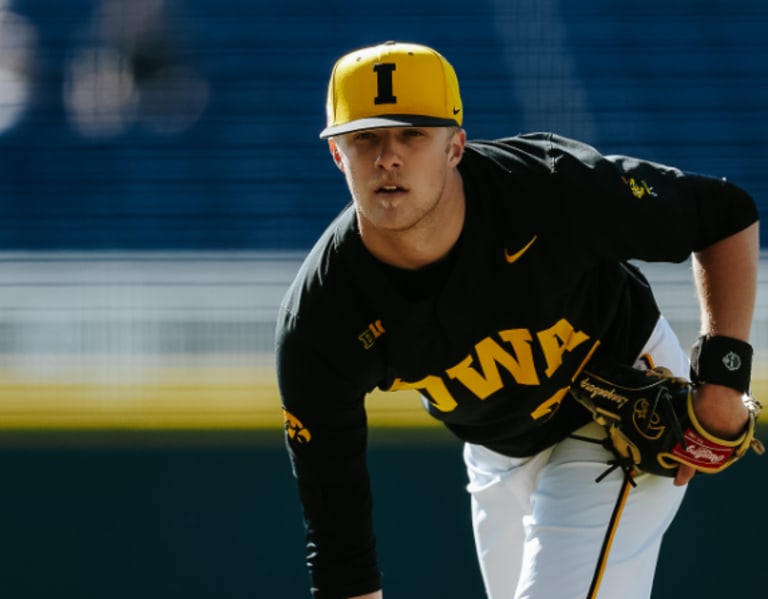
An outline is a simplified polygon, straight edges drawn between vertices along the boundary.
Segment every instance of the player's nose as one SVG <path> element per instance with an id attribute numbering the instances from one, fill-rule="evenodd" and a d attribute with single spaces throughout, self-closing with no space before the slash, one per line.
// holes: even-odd
<path id="1" fill-rule="evenodd" d="M 386 169 L 396 168 L 402 165 L 402 157 L 395 141 L 387 136 L 384 136 L 380 144 L 375 162 L 375 166 Z"/>

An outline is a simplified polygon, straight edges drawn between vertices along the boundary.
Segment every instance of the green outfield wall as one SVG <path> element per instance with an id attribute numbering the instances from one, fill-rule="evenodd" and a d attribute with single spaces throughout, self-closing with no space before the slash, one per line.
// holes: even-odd
<path id="1" fill-rule="evenodd" d="M 17 432 L 0 436 L 0 464 L 3 474 L 0 513 L 3 534 L 0 546 L 0 596 L 16 599 L 49 599 L 53 597 L 85 599 L 300 599 L 309 596 L 303 556 L 303 533 L 295 487 L 279 432 L 212 434 L 169 432 L 107 434 L 94 432 L 47 435 Z M 388 598 L 482 599 L 483 595 L 474 557 L 460 445 L 440 429 L 373 429 L 369 455 L 375 499 L 375 519 Z M 673 523 L 662 550 L 653 599 L 761 597 L 767 592 L 759 572 L 768 525 L 759 508 L 768 490 L 765 459 L 750 455 L 732 469 L 717 476 L 694 478 L 678 519 Z"/>

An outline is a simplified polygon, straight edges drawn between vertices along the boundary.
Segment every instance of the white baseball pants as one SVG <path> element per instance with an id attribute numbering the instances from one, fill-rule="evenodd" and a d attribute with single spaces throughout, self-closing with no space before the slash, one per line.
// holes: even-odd
<path id="1" fill-rule="evenodd" d="M 623 473 L 619 468 L 599 483 L 594 482 L 608 467 L 606 462 L 613 456 L 600 445 L 574 439 L 566 440 L 530 458 L 509 458 L 478 445 L 464 444 L 464 458 L 468 473 L 475 544 L 488 599 L 586 599 L 608 526 L 623 481 Z M 671 478 L 642 474 L 636 478 L 637 487 L 631 489 L 619 523 L 599 589 L 599 599 L 646 599 L 650 596 L 657 559 L 663 535 L 673 519 L 683 499 L 684 487 L 675 487 Z M 654 365 L 668 367 L 675 375 L 687 377 L 689 373 L 688 358 L 667 321 L 661 317 L 641 354 L 651 356 Z M 605 433 L 595 424 L 589 424 L 577 432 L 582 435 L 602 439 Z M 637 368 L 646 367 L 638 358 Z"/>

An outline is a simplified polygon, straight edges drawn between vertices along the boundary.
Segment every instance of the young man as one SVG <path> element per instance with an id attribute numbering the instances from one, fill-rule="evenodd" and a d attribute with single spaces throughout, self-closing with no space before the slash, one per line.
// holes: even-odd
<path id="1" fill-rule="evenodd" d="M 658 309 L 645 278 L 627 259 L 680 262 L 692 255 L 700 303 L 703 346 L 752 351 L 747 344 L 754 304 L 759 243 L 756 206 L 748 195 L 730 183 L 623 156 L 604 157 L 588 145 L 551 134 L 522 135 L 492 142 L 467 142 L 462 125 L 463 107 L 454 70 L 441 54 L 418 44 L 388 43 L 351 52 L 335 64 L 328 89 L 326 137 L 334 164 L 345 175 L 352 199 L 311 250 L 281 306 L 276 342 L 278 377 L 286 421 L 286 440 L 304 509 L 313 596 L 319 599 L 382 598 L 371 514 L 371 500 L 366 461 L 365 394 L 374 389 L 418 389 L 426 409 L 464 441 L 476 548 L 489 598 L 586 598 L 622 479 L 620 470 L 595 483 L 611 456 L 603 446 L 583 440 L 605 435 L 567 391 L 572 380 L 587 362 L 609 359 L 639 368 L 662 365 L 679 376 L 689 377 L 689 360 Z M 675 515 L 693 470 L 681 465 L 674 479 L 640 473 L 624 508 L 600 587 L 600 598 L 648 598 L 662 535 Z M 740 435 L 748 418 L 741 390 L 724 384 L 698 384 L 694 409 L 705 429 L 728 438 Z M 723 380 L 701 371 L 701 381 Z"/>

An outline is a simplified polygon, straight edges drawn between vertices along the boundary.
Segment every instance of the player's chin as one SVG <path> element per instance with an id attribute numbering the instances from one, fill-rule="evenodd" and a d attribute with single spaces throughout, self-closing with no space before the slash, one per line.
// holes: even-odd
<path id="1" fill-rule="evenodd" d="M 418 223 L 420 216 L 416 214 L 405 204 L 392 204 L 386 203 L 376 207 L 369 215 L 370 222 L 378 229 L 382 231 L 397 232 L 404 232 L 410 230 Z"/>
<path id="2" fill-rule="evenodd" d="M 375 204 L 380 210 L 387 211 L 392 211 L 400 209 L 406 202 L 408 193 L 399 191 L 400 192 L 378 192 L 374 193 L 373 200 Z"/>

